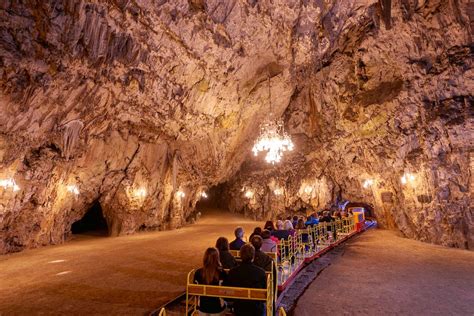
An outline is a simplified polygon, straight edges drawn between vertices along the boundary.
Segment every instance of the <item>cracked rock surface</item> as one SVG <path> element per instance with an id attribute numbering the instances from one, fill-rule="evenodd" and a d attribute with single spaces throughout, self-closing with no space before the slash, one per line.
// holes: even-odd
<path id="1" fill-rule="evenodd" d="M 140 230 L 176 228 L 191 220 L 202 190 L 224 181 L 230 209 L 257 217 L 272 216 L 303 205 L 321 209 L 338 197 L 371 202 L 382 225 L 399 230 L 409 237 L 456 247 L 471 247 L 474 239 L 471 200 L 474 162 L 473 137 L 472 5 L 465 0 L 435 1 L 408 0 L 222 1 L 213 0 L 163 1 L 142 0 L 79 1 L 52 0 L 44 1 L 1 1 L 0 11 L 0 179 L 14 178 L 21 191 L 0 190 L 0 253 L 62 242 L 70 237 L 72 223 L 80 219 L 95 202 L 100 202 L 111 235 L 129 234 Z M 270 168 L 248 154 L 262 121 L 269 114 L 267 77 L 271 77 L 272 109 L 276 117 L 283 115 L 287 129 L 295 141 L 296 149 L 278 168 Z M 415 182 L 402 187 L 399 177 L 406 171 L 416 175 Z M 257 192 L 251 200 L 244 198 L 241 187 L 252 187 Z M 369 191 L 360 184 L 366 176 L 378 180 Z M 272 196 L 274 186 L 283 186 L 284 194 L 276 198 Z M 80 190 L 78 196 L 67 189 L 73 184 Z M 308 195 L 302 187 L 308 184 L 315 188 Z"/>

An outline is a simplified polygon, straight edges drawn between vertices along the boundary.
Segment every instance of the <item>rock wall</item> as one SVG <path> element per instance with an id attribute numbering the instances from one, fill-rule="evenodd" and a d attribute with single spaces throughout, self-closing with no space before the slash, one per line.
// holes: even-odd
<path id="1" fill-rule="evenodd" d="M 305 204 L 322 207 L 338 196 L 374 202 L 381 223 L 399 229 L 409 237 L 460 247 L 472 245 L 472 117 L 472 6 L 466 1 L 376 0 L 300 1 L 234 1 L 201 0 L 153 1 L 82 1 L 50 0 L 46 1 L 1 1 L 0 11 L 0 179 L 14 179 L 21 190 L 0 189 L 0 254 L 64 241 L 69 237 L 71 224 L 82 217 L 95 200 L 101 203 L 111 235 L 129 234 L 144 229 L 164 229 L 182 226 L 192 215 L 202 189 L 227 181 L 230 208 L 238 212 L 245 208 L 261 217 Z M 283 116 L 298 148 L 278 169 L 270 169 L 248 155 L 259 126 L 268 113 L 267 76 L 271 77 L 273 112 Z M 402 187 L 398 181 L 403 171 L 415 172 L 417 183 Z M 258 184 L 259 190 L 251 204 L 239 190 Z M 367 176 L 378 179 L 372 193 L 361 188 L 360 181 Z M 285 193 L 276 199 L 265 193 L 279 186 Z M 67 190 L 72 184 L 78 188 L 79 195 Z M 276 205 L 269 212 L 264 204 Z M 315 189 L 305 190 L 307 183 Z"/>
<path id="2" fill-rule="evenodd" d="M 378 20 L 369 7 L 367 15 L 355 21 L 348 17 L 357 14 L 359 7 L 336 18 L 333 14 L 334 6 L 318 15 L 318 27 L 298 37 L 316 37 L 328 46 L 316 47 L 307 58 L 314 63 L 313 71 L 300 79 L 284 116 L 287 129 L 291 134 L 297 150 L 286 155 L 282 163 L 274 167 L 265 165 L 262 158 L 249 156 L 236 177 L 226 184 L 226 196 L 231 210 L 261 219 L 285 216 L 306 207 L 308 212 L 329 207 L 341 199 L 371 203 L 381 226 L 399 230 L 407 237 L 449 246 L 472 249 L 474 245 L 474 211 L 471 201 L 473 196 L 474 86 L 472 65 L 474 49 L 471 34 L 472 8 L 457 2 L 444 1 L 432 2 L 401 1 L 392 3 L 389 25 Z M 412 174 L 413 178 L 402 185 L 401 178 L 405 174 Z M 334 35 L 333 30 L 348 30 L 346 35 Z M 366 179 L 373 179 L 373 185 L 363 188 Z"/>

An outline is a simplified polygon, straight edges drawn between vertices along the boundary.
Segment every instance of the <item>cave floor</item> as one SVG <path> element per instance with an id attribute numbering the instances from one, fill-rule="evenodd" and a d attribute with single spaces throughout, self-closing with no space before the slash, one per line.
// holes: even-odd
<path id="1" fill-rule="evenodd" d="M 474 315 L 474 252 L 470 251 L 443 247 L 398 237 L 394 232 L 377 229 L 372 229 L 349 242 L 345 247 L 343 255 L 338 258 L 316 278 L 297 302 L 294 314 L 298 316 L 327 315 L 469 315 Z"/>
<path id="2" fill-rule="evenodd" d="M 142 315 L 152 310 L 181 293 L 185 288 L 186 277 L 189 270 L 200 265 L 205 248 L 214 245 L 217 237 L 226 236 L 231 242 L 234 228 L 239 225 L 243 226 L 248 238 L 255 226 L 264 224 L 232 214 L 216 210 L 204 212 L 202 217 L 197 223 L 177 230 L 158 232 L 149 232 L 114 238 L 83 236 L 62 245 L 30 250 L 0 257 L 0 315 L 47 314 L 103 314 Z"/>

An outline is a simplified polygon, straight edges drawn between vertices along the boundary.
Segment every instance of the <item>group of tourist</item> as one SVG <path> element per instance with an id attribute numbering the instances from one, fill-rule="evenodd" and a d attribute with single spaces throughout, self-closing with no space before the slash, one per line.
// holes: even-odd
<path id="1" fill-rule="evenodd" d="M 234 232 L 236 238 L 230 244 L 227 238 L 223 237 L 219 237 L 216 242 L 216 246 L 209 248 L 205 251 L 203 262 L 203 267 L 196 271 L 194 277 L 194 282 L 199 284 L 210 285 L 220 285 L 249 288 L 266 288 L 266 276 L 265 271 L 272 271 L 273 259 L 262 251 L 263 239 L 260 235 L 253 234 L 250 239 L 249 243 L 244 242 L 244 231 L 242 227 L 237 227 Z M 235 315 L 264 315 L 265 311 L 264 302 L 249 300 L 235 300 L 232 305 L 233 309 Z M 203 296 L 200 298 L 199 311 L 200 315 L 221 315 L 225 312 L 227 305 L 223 299 Z M 239 250 L 240 258 L 240 262 L 230 253 L 230 249 L 235 250 Z"/>
<path id="2" fill-rule="evenodd" d="M 331 222 L 339 218 L 346 217 L 350 215 L 342 211 L 331 214 L 327 210 L 322 212 L 310 215 L 306 219 L 297 216 L 289 217 L 285 220 L 278 219 L 275 224 L 271 221 L 267 221 L 263 228 L 257 226 L 249 237 L 249 243 L 244 242 L 244 231 L 242 227 L 237 227 L 234 232 L 235 240 L 229 243 L 227 238 L 221 236 L 217 239 L 215 247 L 208 248 L 205 252 L 203 262 L 203 267 L 196 271 L 194 277 L 194 283 L 208 285 L 221 285 L 234 287 L 255 288 L 266 288 L 266 276 L 265 271 L 274 271 L 274 260 L 265 252 L 277 252 L 277 246 L 279 241 L 295 235 L 297 230 L 316 225 L 320 222 Z M 265 315 L 264 303 L 260 301 L 248 300 L 233 300 L 232 307 L 235 315 Z M 228 306 L 223 299 L 203 296 L 200 298 L 199 311 L 200 315 L 222 315 Z M 229 250 L 239 250 L 240 258 L 240 264 L 236 259 Z"/>

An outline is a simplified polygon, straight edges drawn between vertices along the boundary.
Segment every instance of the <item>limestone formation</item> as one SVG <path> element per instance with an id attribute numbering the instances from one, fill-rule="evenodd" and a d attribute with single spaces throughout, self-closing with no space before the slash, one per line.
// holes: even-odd
<path id="1" fill-rule="evenodd" d="M 473 190 L 473 105 L 472 34 L 473 7 L 465 0 L 416 0 L 378 1 L 374 0 L 256 1 L 181 0 L 171 1 L 82 1 L 51 0 L 45 1 L 1 1 L 0 11 L 0 179 L 14 179 L 21 190 L 0 189 L 0 254 L 68 240 L 72 223 L 80 219 L 95 202 L 100 202 L 111 235 L 129 234 L 140 230 L 176 228 L 191 220 L 202 191 L 222 182 L 229 209 L 261 218 L 270 217 L 305 206 L 318 210 L 341 198 L 372 203 L 381 225 L 399 230 L 408 237 L 451 246 L 473 248 L 473 210 L 470 204 Z M 250 150 L 261 123 L 269 112 L 266 79 L 271 77 L 273 111 L 284 118 L 297 149 L 275 168 L 263 164 L 261 157 L 252 158 Z M 414 173 L 415 180 L 404 186 L 399 181 L 404 172 Z M 361 186 L 365 178 L 375 178 L 375 185 L 368 190 Z M 255 191 L 251 199 L 245 198 L 243 189 Z M 78 188 L 79 195 L 67 190 L 72 184 Z"/>

